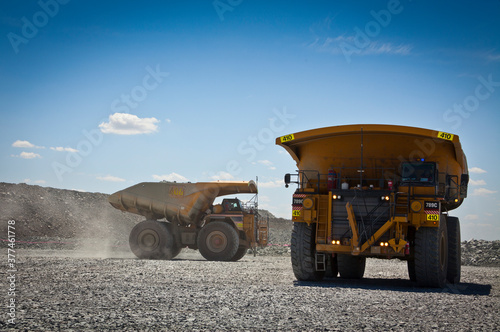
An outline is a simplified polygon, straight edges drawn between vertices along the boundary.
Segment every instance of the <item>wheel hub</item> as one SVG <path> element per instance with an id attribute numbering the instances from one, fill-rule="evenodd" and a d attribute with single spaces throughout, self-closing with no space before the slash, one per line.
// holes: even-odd
<path id="1" fill-rule="evenodd" d="M 206 240 L 206 244 L 208 249 L 213 252 L 217 253 L 223 251 L 227 246 L 227 241 L 228 241 L 226 236 L 223 232 L 219 231 L 215 231 L 210 233 Z"/>
<path id="2" fill-rule="evenodd" d="M 159 236 L 157 232 L 151 229 L 146 229 L 141 232 L 138 237 L 138 244 L 141 250 L 146 251 L 152 251 L 156 249 L 158 247 L 159 243 Z"/>

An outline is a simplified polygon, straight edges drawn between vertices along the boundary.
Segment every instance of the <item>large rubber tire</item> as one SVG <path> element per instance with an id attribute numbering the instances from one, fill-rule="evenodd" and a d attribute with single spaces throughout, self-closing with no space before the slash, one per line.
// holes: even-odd
<path id="1" fill-rule="evenodd" d="M 244 257 L 247 253 L 248 249 L 248 247 L 244 246 L 240 246 L 237 251 L 235 255 L 231 258 L 231 261 L 237 261 Z"/>
<path id="2" fill-rule="evenodd" d="M 448 243 L 448 259 L 447 280 L 449 283 L 456 284 L 460 282 L 461 274 L 461 242 L 460 225 L 458 217 L 452 217 L 448 216 L 447 221 Z"/>
<path id="3" fill-rule="evenodd" d="M 296 278 L 300 281 L 318 281 L 323 279 L 326 271 L 316 271 L 315 262 L 316 253 L 315 246 L 315 224 L 306 225 L 308 223 L 299 222 L 295 222 L 293 226 L 291 242 L 291 259 L 293 271 Z"/>
<path id="4" fill-rule="evenodd" d="M 341 278 L 350 279 L 362 279 L 365 271 L 366 261 L 366 257 L 362 256 L 355 256 L 343 254 L 339 254 L 337 257 L 338 270 Z"/>
<path id="5" fill-rule="evenodd" d="M 182 249 L 182 247 L 178 246 L 174 246 L 172 249 L 172 258 L 176 258 L 174 257 L 178 256 Z"/>
<path id="6" fill-rule="evenodd" d="M 228 223 L 216 221 L 217 222 L 211 222 L 202 228 L 198 235 L 197 244 L 200 252 L 204 258 L 210 261 L 231 261 L 233 257 L 235 257 L 239 247 L 239 239 L 237 231 Z"/>
<path id="7" fill-rule="evenodd" d="M 145 259 L 163 259 L 168 260 L 174 258 L 175 249 L 175 245 L 173 236 L 167 223 L 155 221 L 156 220 L 145 220 L 136 225 L 132 230 L 129 237 L 129 243 L 131 250 L 138 258 Z"/>
<path id="8" fill-rule="evenodd" d="M 415 248 L 414 252 L 415 262 L 415 275 L 418 285 L 424 287 L 431 287 L 442 288 L 446 285 L 446 281 L 448 266 L 448 240 L 446 222 L 446 217 L 441 215 L 439 227 L 422 227 L 417 230 L 415 236 Z"/>

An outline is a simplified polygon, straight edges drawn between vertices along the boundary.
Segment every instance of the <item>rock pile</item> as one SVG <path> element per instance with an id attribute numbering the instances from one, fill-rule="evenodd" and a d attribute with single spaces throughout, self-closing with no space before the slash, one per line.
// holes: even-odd
<path id="1" fill-rule="evenodd" d="M 479 266 L 493 266 L 500 267 L 500 241 L 492 241 L 478 240 L 472 239 L 474 240 L 466 241 L 462 242 L 462 265 Z"/>
<path id="2" fill-rule="evenodd" d="M 124 234 L 128 234 L 137 221 L 144 218 L 128 213 L 123 213 L 115 209 L 108 203 L 106 194 L 81 192 L 72 190 L 64 190 L 24 184 L 14 184 L 0 183 L 0 228 L 1 234 L 6 234 L 7 220 L 14 220 L 16 224 L 16 239 L 46 238 L 55 239 L 92 238 L 105 238 L 110 239 L 119 238 Z"/>

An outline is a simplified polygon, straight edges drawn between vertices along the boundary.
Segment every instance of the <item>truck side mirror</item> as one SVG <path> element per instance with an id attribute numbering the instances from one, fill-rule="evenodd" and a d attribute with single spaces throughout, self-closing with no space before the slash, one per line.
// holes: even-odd
<path id="1" fill-rule="evenodd" d="M 291 183 L 291 176 L 288 172 L 284 177 L 285 187 L 288 188 L 290 183 Z"/>

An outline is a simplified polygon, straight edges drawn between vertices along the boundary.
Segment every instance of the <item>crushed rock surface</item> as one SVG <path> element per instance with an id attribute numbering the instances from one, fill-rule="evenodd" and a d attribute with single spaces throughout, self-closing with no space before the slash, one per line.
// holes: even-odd
<path id="1" fill-rule="evenodd" d="M 105 194 L 80 192 L 20 184 L 0 184 L 0 232 L 7 234 L 7 220 L 16 220 L 16 325 L 7 324 L 6 308 L 0 315 L 0 330 L 69 331 L 93 330 L 244 331 L 356 331 L 360 330 L 421 331 L 500 331 L 500 241 L 471 240 L 462 242 L 462 270 L 462 283 L 441 289 L 419 288 L 409 280 L 405 262 L 368 259 L 364 280 L 331 279 L 316 283 L 297 282 L 291 269 L 290 250 L 291 221 L 277 218 L 265 210 L 270 223 L 269 246 L 257 251 L 257 256 L 248 254 L 239 262 L 207 262 L 197 251 L 186 249 L 173 261 L 152 261 L 136 259 L 128 248 L 129 231 L 142 217 L 120 212 L 109 205 Z M 4 267 L 0 272 L 3 303 L 7 303 L 7 271 Z"/>
<path id="2" fill-rule="evenodd" d="M 185 251 L 176 259 L 169 261 L 140 260 L 134 258 L 127 252 L 106 253 L 104 258 L 89 256 L 87 252 L 70 250 L 42 250 L 22 249 L 18 255 L 17 308 L 16 326 L 7 325 L 3 319 L 0 323 L 1 330 L 10 328 L 41 331 L 65 330 L 70 331 L 90 330 L 247 331 L 353 331 L 364 330 L 415 331 L 468 331 L 473 330 L 498 331 L 500 327 L 500 267 L 463 267 L 461 284 L 443 289 L 417 288 L 407 277 L 406 264 L 400 261 L 368 260 L 365 279 L 356 281 L 340 279 L 332 279 L 316 283 L 296 281 L 290 267 L 290 257 L 255 257 L 248 255 L 238 262 L 206 262 L 196 251 Z"/>

